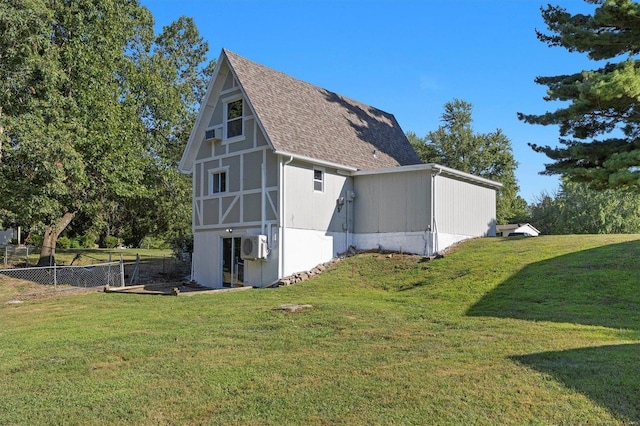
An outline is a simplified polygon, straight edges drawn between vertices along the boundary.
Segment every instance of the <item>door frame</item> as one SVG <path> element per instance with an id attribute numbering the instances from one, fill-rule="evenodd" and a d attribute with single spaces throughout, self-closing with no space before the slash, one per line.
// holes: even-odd
<path id="1" fill-rule="evenodd" d="M 245 263 L 241 256 L 241 236 L 220 236 L 220 255 L 219 259 L 220 265 L 220 279 L 221 287 L 228 287 L 232 288 L 238 286 L 244 286 L 245 267 Z M 225 281 L 225 254 L 225 240 L 230 240 L 230 245 L 229 250 L 231 251 L 230 255 L 231 267 L 230 277 L 229 281 Z M 237 257 L 233 255 L 237 253 Z"/>

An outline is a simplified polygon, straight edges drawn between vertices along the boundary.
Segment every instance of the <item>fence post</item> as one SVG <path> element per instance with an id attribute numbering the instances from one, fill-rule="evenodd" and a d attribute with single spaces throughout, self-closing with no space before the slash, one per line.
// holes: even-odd
<path id="1" fill-rule="evenodd" d="M 57 270 L 55 262 L 53 265 L 54 285 L 54 289 L 57 289 Z"/>
<path id="2" fill-rule="evenodd" d="M 26 259 L 25 263 L 26 267 L 29 267 L 29 257 L 28 259 L 29 253 L 29 246 L 26 246 Z"/>
<path id="3" fill-rule="evenodd" d="M 139 279 L 140 258 L 140 254 L 136 254 L 136 262 L 134 268 L 134 270 L 131 275 L 130 284 L 137 284 Z"/>
<path id="4" fill-rule="evenodd" d="M 4 255 L 4 265 L 7 266 L 8 264 L 8 246 L 5 246 Z"/>
<path id="5" fill-rule="evenodd" d="M 123 256 L 124 255 L 120 254 L 120 271 L 121 281 L 120 286 L 123 287 L 125 286 L 125 280 L 124 267 Z"/>

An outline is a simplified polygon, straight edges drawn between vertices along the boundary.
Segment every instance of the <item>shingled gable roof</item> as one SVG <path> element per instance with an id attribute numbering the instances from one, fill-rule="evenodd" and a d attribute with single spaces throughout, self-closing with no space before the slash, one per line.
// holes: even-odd
<path id="1" fill-rule="evenodd" d="M 360 170 L 394 167 L 421 163 L 393 115 L 294 78 L 283 73 L 248 60 L 223 48 L 222 56 L 226 57 L 256 116 L 266 133 L 271 145 L 276 152 L 341 165 Z"/>

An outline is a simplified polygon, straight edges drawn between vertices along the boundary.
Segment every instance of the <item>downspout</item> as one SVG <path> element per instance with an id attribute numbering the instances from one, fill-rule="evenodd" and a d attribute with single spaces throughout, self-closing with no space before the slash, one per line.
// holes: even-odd
<path id="1" fill-rule="evenodd" d="M 265 236 L 266 224 L 266 174 L 265 155 L 266 151 L 263 151 L 263 160 L 261 164 L 261 230 L 260 234 Z M 260 262 L 260 286 L 264 286 L 264 274 L 263 272 L 264 262 L 262 259 Z M 271 235 L 267 235 L 267 239 L 268 251 L 271 246 Z"/>
<path id="2" fill-rule="evenodd" d="M 266 228 L 266 204 L 265 206 L 266 200 L 266 166 L 264 160 L 261 164 L 261 234 L 265 236 Z"/>
<path id="3" fill-rule="evenodd" d="M 436 177 L 442 173 L 442 169 L 438 169 L 438 171 L 435 175 L 431 173 L 432 179 L 431 181 L 432 185 L 432 189 L 431 193 L 432 197 L 431 206 L 431 214 L 432 224 L 431 228 L 432 232 L 432 239 L 433 243 L 432 245 L 433 253 L 431 254 L 436 254 L 438 251 L 438 234 L 436 216 L 436 210 L 435 206 L 436 200 Z"/>
<path id="4" fill-rule="evenodd" d="M 349 200 L 349 196 L 348 192 L 345 192 L 345 207 L 346 227 L 346 231 L 345 242 L 346 246 L 345 248 L 345 252 L 349 252 Z"/>
<path id="5" fill-rule="evenodd" d="M 283 163 L 282 157 L 280 160 L 280 166 L 281 170 L 280 177 L 280 188 L 281 194 L 280 198 L 281 202 L 279 220 L 279 233 L 280 237 L 279 246 L 280 247 L 279 254 L 279 268 L 278 277 L 280 278 L 284 276 L 285 257 L 284 256 L 285 252 L 284 245 L 284 231 L 286 226 L 285 213 L 286 198 L 285 183 L 286 182 L 285 173 L 286 166 L 292 162 L 294 158 L 292 155 L 287 162 Z"/>

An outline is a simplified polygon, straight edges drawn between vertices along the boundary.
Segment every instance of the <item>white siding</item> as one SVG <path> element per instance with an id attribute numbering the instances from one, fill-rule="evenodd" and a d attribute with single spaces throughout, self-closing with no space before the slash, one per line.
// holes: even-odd
<path id="1" fill-rule="evenodd" d="M 340 232 L 346 224 L 348 207 L 338 212 L 336 206 L 336 200 L 340 197 L 345 196 L 345 192 L 352 189 L 351 178 L 337 174 L 335 170 L 320 168 L 324 173 L 324 190 L 320 192 L 314 190 L 314 168 L 310 165 L 294 163 L 286 166 L 285 175 L 287 180 L 284 184 L 286 193 L 285 218 L 285 228 L 292 228 L 329 232 L 327 231 Z"/>
<path id="2" fill-rule="evenodd" d="M 435 232 L 470 237 L 487 236 L 495 236 L 496 199 L 495 190 L 440 175 L 435 177 Z"/>
<path id="3" fill-rule="evenodd" d="M 355 233 L 374 233 L 421 232 L 429 231 L 431 222 L 430 213 L 430 171 L 415 171 L 357 176 L 354 183 L 356 197 L 354 202 L 355 214 Z"/>
<path id="4" fill-rule="evenodd" d="M 284 230 L 283 237 L 284 249 L 282 255 L 284 257 L 283 276 L 287 276 L 297 272 L 307 271 L 320 264 L 331 260 L 336 254 L 334 245 L 340 243 L 340 238 L 335 238 L 323 231 L 306 230 L 289 228 Z"/>
<path id="5" fill-rule="evenodd" d="M 193 268 L 193 274 L 192 279 L 202 285 L 210 287 L 221 287 L 220 276 L 220 253 L 219 234 L 212 232 L 194 232 L 194 239 Z"/>

